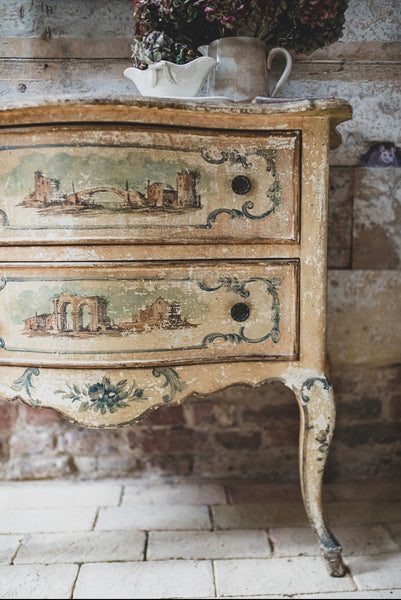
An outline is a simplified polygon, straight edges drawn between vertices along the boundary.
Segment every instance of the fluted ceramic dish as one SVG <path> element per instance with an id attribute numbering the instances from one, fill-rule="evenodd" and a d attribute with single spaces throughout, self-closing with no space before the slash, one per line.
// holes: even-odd
<path id="1" fill-rule="evenodd" d="M 177 65 L 168 61 L 161 61 L 151 64 L 144 70 L 133 67 L 125 69 L 124 76 L 134 82 L 141 95 L 146 96 L 152 96 L 160 98 L 171 98 L 196 97 L 202 86 L 212 69 L 217 65 L 217 61 L 210 57 L 200 57 L 190 62 L 182 65 Z"/>

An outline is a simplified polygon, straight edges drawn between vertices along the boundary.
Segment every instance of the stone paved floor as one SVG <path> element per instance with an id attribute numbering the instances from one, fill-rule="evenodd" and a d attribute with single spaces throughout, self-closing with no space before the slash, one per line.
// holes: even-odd
<path id="1" fill-rule="evenodd" d="M 337 580 L 328 575 L 313 535 L 307 525 L 297 483 L 269 484 L 257 482 L 225 482 L 189 480 L 110 480 L 97 481 L 7 482 L 0 484 L 0 598 L 75 598 L 273 598 L 401 598 L 401 483 L 383 481 L 339 482 L 324 486 L 324 496 L 328 517 L 334 532 L 344 547 L 344 555 L 351 574 Z"/>

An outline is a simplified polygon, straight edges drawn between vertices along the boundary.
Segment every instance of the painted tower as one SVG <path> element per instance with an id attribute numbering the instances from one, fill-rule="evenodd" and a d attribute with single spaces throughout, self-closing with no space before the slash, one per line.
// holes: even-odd
<path id="1" fill-rule="evenodd" d="M 60 187 L 60 181 L 56 179 L 48 177 L 44 175 L 40 171 L 36 171 L 34 175 L 34 182 L 35 186 L 33 195 L 32 196 L 32 201 L 41 203 L 47 205 L 56 203 L 60 202 L 61 198 Z"/>
<path id="2" fill-rule="evenodd" d="M 195 207 L 200 206 L 200 195 L 197 194 L 196 189 L 196 185 L 199 181 L 199 173 L 195 171 L 189 171 L 185 170 L 177 173 L 177 202 L 178 206 L 189 207 Z"/>

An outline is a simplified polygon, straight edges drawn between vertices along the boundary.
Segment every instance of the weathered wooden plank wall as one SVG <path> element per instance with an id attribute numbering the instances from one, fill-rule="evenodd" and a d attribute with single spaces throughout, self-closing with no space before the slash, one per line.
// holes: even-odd
<path id="1" fill-rule="evenodd" d="M 293 73 L 283 90 L 283 96 L 338 96 L 352 103 L 354 119 L 340 126 L 344 144 L 331 153 L 329 248 L 329 296 L 328 343 L 338 404 L 338 426 L 328 472 L 339 476 L 395 475 L 401 466 L 400 418 L 401 412 L 401 167 L 360 167 L 361 157 L 374 142 L 389 142 L 401 147 L 401 0 L 350 0 L 343 39 L 308 56 L 296 56 Z M 74 472 L 90 477 L 156 471 L 160 473 L 232 476 L 297 477 L 298 415 L 292 396 L 277 384 L 253 392 L 236 388 L 216 394 L 210 401 L 189 402 L 182 407 L 159 411 L 138 426 L 113 432 L 80 431 L 49 412 L 8 405 L 0 406 L 0 476 L 17 478 L 63 476 Z M 0 103 L 56 97 L 89 97 L 130 96 L 136 91 L 132 83 L 121 75 L 130 62 L 130 47 L 133 29 L 131 0 L 0 0 Z"/>

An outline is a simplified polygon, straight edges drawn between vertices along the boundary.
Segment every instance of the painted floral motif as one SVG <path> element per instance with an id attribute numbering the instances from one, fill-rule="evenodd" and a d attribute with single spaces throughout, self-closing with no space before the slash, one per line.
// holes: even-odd
<path id="1" fill-rule="evenodd" d="M 163 401 L 167 403 L 171 402 L 174 398 L 177 392 L 183 391 L 187 386 L 181 379 L 179 375 L 173 368 L 168 367 L 160 368 L 154 368 L 152 373 L 154 377 L 158 377 L 163 376 L 165 379 L 164 383 L 160 386 L 163 388 L 170 386 L 170 393 L 163 395 Z"/>
<path id="2" fill-rule="evenodd" d="M 32 399 L 31 392 L 35 387 L 32 382 L 33 375 L 39 376 L 40 372 L 38 367 L 31 367 L 26 369 L 20 377 L 15 380 L 11 386 L 12 389 L 16 391 L 20 391 L 24 390 L 29 398 L 32 405 L 39 405 L 41 401 L 35 401 Z"/>
<path id="3" fill-rule="evenodd" d="M 91 410 L 105 414 L 108 412 L 115 413 L 117 409 L 129 406 L 129 402 L 145 399 L 143 388 L 136 388 L 134 381 L 130 387 L 126 380 L 121 380 L 116 384 L 111 383 L 109 378 L 103 377 L 102 381 L 91 385 L 86 384 L 82 388 L 75 384 L 66 384 L 67 390 L 58 390 L 54 393 L 63 395 L 63 399 L 69 399 L 73 402 L 81 402 L 80 411 L 86 411 Z"/>

